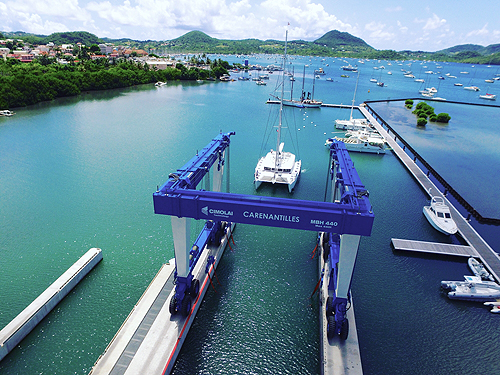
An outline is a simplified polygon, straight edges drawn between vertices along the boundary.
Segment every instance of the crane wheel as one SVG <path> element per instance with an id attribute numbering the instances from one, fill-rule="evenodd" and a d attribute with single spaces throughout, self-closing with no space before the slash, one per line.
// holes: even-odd
<path id="1" fill-rule="evenodd" d="M 192 297 L 196 297 L 198 295 L 199 291 L 199 280 L 195 279 L 191 282 L 190 294 Z"/>
<path id="2" fill-rule="evenodd" d="M 335 336 L 336 325 L 335 318 L 334 316 L 328 316 L 327 319 L 327 336 L 329 340 Z"/>
<path id="3" fill-rule="evenodd" d="M 175 315 L 177 311 L 176 307 L 177 301 L 175 296 L 174 294 L 170 300 L 169 307 L 169 311 L 171 315 Z"/>
<path id="4" fill-rule="evenodd" d="M 191 309 L 191 298 L 190 298 L 187 296 L 185 296 L 181 304 L 181 311 L 182 316 L 187 317 Z"/>
<path id="5" fill-rule="evenodd" d="M 349 332 L 349 325 L 348 320 L 346 317 L 345 320 L 342 322 L 340 334 L 340 339 L 342 340 L 346 340 L 348 336 Z"/>

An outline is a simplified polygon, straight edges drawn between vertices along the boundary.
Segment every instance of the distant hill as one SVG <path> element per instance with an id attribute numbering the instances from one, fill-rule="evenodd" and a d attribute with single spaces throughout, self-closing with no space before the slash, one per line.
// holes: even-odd
<path id="1" fill-rule="evenodd" d="M 332 30 L 322 36 L 318 39 L 313 42 L 316 44 L 323 45 L 332 48 L 342 47 L 346 48 L 346 47 L 350 48 L 354 47 L 367 49 L 374 50 L 374 48 L 368 45 L 365 41 L 346 32 L 340 32 L 336 30 Z"/>
<path id="2" fill-rule="evenodd" d="M 101 40 L 95 35 L 85 31 L 65 32 L 59 32 L 48 35 L 49 36 L 31 34 L 17 31 L 19 32 L 3 32 L 4 38 L 15 39 L 22 39 L 25 43 L 38 44 L 46 44 L 52 42 L 57 45 L 81 43 L 88 46 L 101 43 Z"/>
<path id="3" fill-rule="evenodd" d="M 210 44 L 217 44 L 217 39 L 211 37 L 204 33 L 200 31 L 191 31 L 175 39 L 171 40 L 171 42 L 188 44 L 186 43 L 194 43 L 199 44 L 197 43 Z"/>
<path id="4" fill-rule="evenodd" d="M 480 45 L 472 44 L 462 44 L 464 45 L 459 45 L 438 51 L 436 53 L 448 54 L 449 55 L 454 55 L 465 52 L 475 52 L 481 55 L 489 55 L 500 52 L 500 44 L 493 44 L 486 47 Z"/>
<path id="5" fill-rule="evenodd" d="M 131 48 L 139 48 L 154 54 L 165 55 L 179 53 L 236 54 L 250 54 L 254 53 L 277 54 L 283 53 L 285 42 L 280 40 L 261 40 L 257 39 L 227 40 L 214 38 L 200 31 L 191 31 L 175 39 L 162 41 L 142 41 L 125 38 L 120 39 L 100 38 L 93 34 L 83 31 L 54 33 L 48 36 L 20 32 L 2 32 L 5 38 L 14 39 L 22 39 L 25 44 L 45 44 L 52 42 L 58 45 L 65 44 L 75 44 L 79 42 L 87 46 L 104 42 L 119 45 L 125 45 Z M 351 57 L 377 59 L 426 59 L 496 65 L 500 64 L 500 44 L 493 44 L 486 47 L 474 44 L 465 44 L 455 46 L 435 52 L 413 51 L 375 50 L 362 39 L 348 33 L 332 30 L 312 42 L 301 40 L 288 40 L 288 53 L 298 55 Z"/>
<path id="6" fill-rule="evenodd" d="M 94 44 L 98 44 L 102 41 L 95 35 L 88 32 L 82 31 L 77 31 L 75 32 L 61 32 L 51 34 L 44 39 L 48 42 L 52 42 L 57 45 L 66 44 L 74 44 L 81 43 L 87 46 Z"/>

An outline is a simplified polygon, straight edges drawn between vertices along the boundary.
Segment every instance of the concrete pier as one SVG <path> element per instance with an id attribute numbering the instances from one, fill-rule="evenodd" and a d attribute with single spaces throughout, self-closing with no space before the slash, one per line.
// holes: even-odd
<path id="1" fill-rule="evenodd" d="M 210 279 L 213 275 L 226 247 L 231 239 L 231 234 L 234 227 L 234 222 L 231 227 L 226 228 L 226 233 L 221 242 L 220 246 L 210 246 L 203 251 L 193 272 L 194 277 L 200 281 L 200 290 L 192 305 L 191 310 L 187 317 L 183 317 L 179 314 L 171 315 L 169 311 L 169 302 L 175 292 L 173 283 L 175 266 L 173 262 L 162 266 L 162 267 L 105 350 L 95 363 L 89 375 L 135 375 L 139 374 L 158 375 L 169 374 L 172 370 L 179 353 L 206 292 L 210 285 Z M 204 273 L 208 255 L 213 255 L 216 261 L 211 267 L 208 274 Z"/>
<path id="2" fill-rule="evenodd" d="M 24 337 L 30 333 L 33 328 L 74 288 L 93 268 L 97 264 L 102 260 L 102 250 L 97 248 L 92 248 L 85 254 L 64 273 L 14 319 L 4 328 L 0 332 L 0 361 L 14 348 L 19 344 Z"/>

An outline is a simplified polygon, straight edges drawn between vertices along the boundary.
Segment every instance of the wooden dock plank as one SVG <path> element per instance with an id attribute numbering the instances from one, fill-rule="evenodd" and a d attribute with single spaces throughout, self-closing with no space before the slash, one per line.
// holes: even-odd
<path id="1" fill-rule="evenodd" d="M 461 245 L 440 243 L 421 241 L 400 239 L 392 238 L 391 241 L 393 245 L 395 250 L 408 251 L 421 252 L 437 254 L 451 255 L 468 257 L 472 256 L 475 257 L 479 256 L 473 247 Z"/>

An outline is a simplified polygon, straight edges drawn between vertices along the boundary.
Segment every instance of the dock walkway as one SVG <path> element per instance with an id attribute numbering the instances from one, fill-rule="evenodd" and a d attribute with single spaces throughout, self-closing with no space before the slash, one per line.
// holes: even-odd
<path id="1" fill-rule="evenodd" d="M 449 207 L 451 212 L 452 218 L 456 222 L 459 232 L 466 242 L 477 252 L 478 256 L 494 277 L 500 283 L 500 258 L 451 203 L 447 199 L 439 190 L 435 185 L 428 177 L 416 164 L 410 157 L 368 111 L 363 105 L 358 108 L 367 119 L 386 140 L 389 145 L 400 160 L 407 168 L 429 196 L 439 196 L 443 198 Z"/>
<path id="2" fill-rule="evenodd" d="M 0 361 L 13 349 L 19 344 L 24 337 L 28 335 L 45 316 L 82 280 L 102 259 L 102 250 L 97 248 L 93 248 L 89 250 L 42 293 L 6 326 L 0 332 Z"/>

